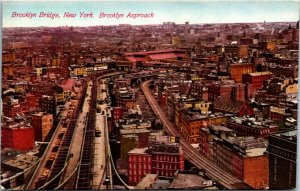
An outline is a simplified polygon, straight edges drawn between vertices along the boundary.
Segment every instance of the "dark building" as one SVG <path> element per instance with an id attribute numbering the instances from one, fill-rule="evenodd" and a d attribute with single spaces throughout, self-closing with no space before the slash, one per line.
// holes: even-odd
<path id="1" fill-rule="evenodd" d="M 297 147 L 296 149 L 297 139 L 297 130 L 274 134 L 269 136 L 269 144 L 268 148 L 269 154 L 269 185 L 270 189 L 294 189 L 296 186 L 296 153 Z"/>
<path id="2" fill-rule="evenodd" d="M 274 75 L 275 76 L 281 77 L 280 76 L 288 78 L 293 78 L 293 79 L 298 77 L 298 67 L 296 66 L 276 66 L 272 67 L 269 67 L 268 70 L 269 71 L 273 73 Z"/>
<path id="3" fill-rule="evenodd" d="M 42 111 L 47 112 L 53 114 L 53 116 L 56 116 L 56 101 L 54 97 L 52 96 L 43 95 L 40 99 L 39 104 L 40 108 L 41 106 Z"/>
<path id="4" fill-rule="evenodd" d="M 63 58 L 62 57 L 60 65 L 61 67 L 61 76 L 66 79 L 70 77 L 70 72 L 68 68 L 69 68 L 70 64 L 70 59 L 69 55 L 65 54 Z"/>

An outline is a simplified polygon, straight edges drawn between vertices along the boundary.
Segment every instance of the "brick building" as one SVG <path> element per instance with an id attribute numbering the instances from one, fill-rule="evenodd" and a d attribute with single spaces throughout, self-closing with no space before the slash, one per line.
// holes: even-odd
<path id="1" fill-rule="evenodd" d="M 274 66 L 268 67 L 268 71 L 272 72 L 274 75 L 275 76 L 281 77 L 280 76 L 287 78 L 292 78 L 294 79 L 298 77 L 298 68 L 297 64 L 296 66 L 284 66 L 276 65 L 278 66 Z"/>
<path id="2" fill-rule="evenodd" d="M 268 154 L 265 153 L 267 146 L 267 140 L 261 138 L 257 139 L 253 139 L 253 137 L 235 137 L 233 138 L 221 139 L 215 138 L 213 146 L 213 159 L 216 164 L 225 170 L 231 173 L 238 178 L 242 180 L 253 188 L 256 189 L 267 189 L 269 186 L 269 161 Z"/>
<path id="3" fill-rule="evenodd" d="M 42 110 L 42 111 L 53 114 L 53 116 L 56 116 L 56 101 L 54 97 L 52 96 L 44 95 L 40 98 L 39 102 L 39 106 Z"/>
<path id="4" fill-rule="evenodd" d="M 259 88 L 260 90 L 263 86 L 263 82 L 266 80 L 271 78 L 273 74 L 270 72 L 256 72 L 254 73 L 244 74 L 242 77 L 243 83 L 247 83 L 252 84 L 252 89 L 254 94 Z"/>
<path id="5" fill-rule="evenodd" d="M 200 100 L 208 101 L 208 90 L 207 85 L 204 84 L 199 81 L 196 81 L 192 83 L 190 89 L 189 94 L 193 96 L 194 97 L 198 98 Z"/>
<path id="6" fill-rule="evenodd" d="M 246 118 L 242 118 L 234 117 L 236 118 L 231 118 L 227 123 L 227 127 L 236 131 L 237 136 L 252 136 L 256 138 L 266 138 L 271 134 L 278 131 L 278 126 L 269 121 L 256 121 L 253 119 Z"/>
<path id="7" fill-rule="evenodd" d="M 33 108 L 34 109 L 38 107 L 39 103 L 40 96 L 37 96 L 33 94 L 29 93 L 27 93 L 25 97 L 26 103 L 27 105 L 28 103 L 29 108 Z"/>
<path id="8" fill-rule="evenodd" d="M 71 59 L 69 55 L 65 54 L 60 60 L 61 76 L 62 78 L 66 79 L 70 77 L 70 73 L 69 68 L 71 61 Z"/>
<path id="9" fill-rule="evenodd" d="M 212 102 L 219 98 L 223 98 L 227 100 L 231 100 L 230 99 L 239 101 L 243 101 L 248 98 L 248 95 L 245 94 L 252 91 L 248 90 L 250 88 L 244 84 L 240 83 L 236 83 L 231 80 L 228 80 L 224 81 L 209 85 L 208 88 L 208 100 Z"/>
<path id="10" fill-rule="evenodd" d="M 239 45 L 238 52 L 239 59 L 240 58 L 248 58 L 249 46 L 247 45 Z"/>
<path id="11" fill-rule="evenodd" d="M 52 114 L 42 113 L 44 112 L 40 112 L 38 113 L 32 114 L 31 124 L 34 129 L 35 142 L 36 141 L 44 141 L 49 132 L 52 129 L 53 125 L 53 116 Z"/>
<path id="12" fill-rule="evenodd" d="M 146 174 L 150 174 L 150 173 L 165 177 L 173 177 L 178 170 L 184 170 L 184 157 L 183 152 L 181 147 L 178 143 L 164 142 L 157 142 L 146 148 L 134 148 L 128 152 L 128 184 L 134 186 L 146 176 Z"/>
<path id="13" fill-rule="evenodd" d="M 33 102 L 28 102 L 31 100 L 26 99 L 26 96 L 22 96 L 24 97 L 20 97 L 17 99 L 12 98 L 14 97 L 7 97 L 2 101 L 4 102 L 2 106 L 3 108 L 3 115 L 7 117 L 13 118 L 19 115 L 23 115 L 27 113 L 36 109 L 35 104 L 34 105 L 30 104 Z"/>
<path id="14" fill-rule="evenodd" d="M 228 116 L 224 116 L 223 114 L 219 113 L 206 114 L 202 114 L 200 109 L 194 108 L 190 108 L 186 109 L 183 109 L 177 112 L 176 111 L 175 122 L 178 124 L 177 127 L 180 133 L 185 139 L 191 143 L 193 143 L 197 144 L 199 141 L 199 129 L 211 124 L 215 125 L 219 125 L 226 124 Z"/>
<path id="15" fill-rule="evenodd" d="M 275 190 L 279 189 L 280 190 L 285 190 L 292 189 L 296 188 L 296 163 L 297 153 L 296 155 L 297 149 L 297 130 L 293 130 L 285 132 L 273 134 L 269 136 L 269 144 L 268 148 L 269 154 L 269 164 L 270 174 L 269 172 L 270 189 Z"/>
<path id="16" fill-rule="evenodd" d="M 250 63 L 243 63 L 241 64 L 231 64 L 229 67 L 229 71 L 231 79 L 238 83 L 240 83 L 242 82 L 242 78 L 243 74 L 246 74 L 255 72 L 255 68 L 254 64 Z"/>
<path id="17" fill-rule="evenodd" d="M 133 186 L 137 184 L 145 175 L 151 173 L 152 169 L 152 160 L 151 155 L 148 148 L 136 148 L 128 152 L 128 184 Z"/>
<path id="18" fill-rule="evenodd" d="M 183 170 L 184 168 L 184 156 L 183 151 L 179 143 L 169 143 L 165 144 L 163 143 L 161 144 L 160 143 L 152 145 L 151 149 L 152 159 L 152 172 L 153 174 L 157 174 L 160 176 L 165 176 L 170 177 L 174 176 L 175 172 L 178 170 Z"/>
<path id="19" fill-rule="evenodd" d="M 18 123 L 20 124 L 8 125 L 2 126 L 1 131 L 1 136 L 2 134 L 1 141 L 1 147 L 4 148 L 11 148 L 17 150 L 24 151 L 28 151 L 34 148 L 34 131 L 33 127 L 24 124 Z"/>
<path id="20" fill-rule="evenodd" d="M 221 138 L 223 139 L 236 136 L 236 132 L 235 131 L 224 126 L 209 125 L 209 126 L 201 128 L 199 134 L 199 152 L 203 155 L 212 160 L 213 158 L 213 142 L 214 138 Z"/>
<path id="21" fill-rule="evenodd" d="M 136 128 L 138 129 L 121 129 L 120 132 L 121 138 L 120 136 L 121 146 L 121 151 L 120 155 L 122 160 L 126 160 L 128 159 L 128 155 L 127 153 L 131 150 L 135 148 L 141 148 L 148 147 L 149 145 L 149 135 L 150 131 L 144 128 L 139 128 L 141 129 Z"/>

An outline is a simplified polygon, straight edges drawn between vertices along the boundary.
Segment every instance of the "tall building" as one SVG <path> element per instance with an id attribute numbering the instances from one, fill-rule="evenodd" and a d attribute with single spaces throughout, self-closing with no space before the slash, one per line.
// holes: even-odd
<path id="1" fill-rule="evenodd" d="M 53 116 L 56 116 L 56 101 L 54 97 L 52 96 L 44 95 L 40 98 L 39 102 L 39 106 L 42 110 L 42 111 L 53 114 Z"/>
<path id="2" fill-rule="evenodd" d="M 241 64 L 231 64 L 229 70 L 231 79 L 238 83 L 240 83 L 242 82 L 242 78 L 243 74 L 253 73 L 255 71 L 254 64 L 250 63 L 243 63 Z"/>
<path id="3" fill-rule="evenodd" d="M 66 79 L 70 77 L 70 73 L 69 68 L 71 60 L 69 55 L 65 54 L 63 57 L 63 58 L 60 59 L 61 75 L 62 77 Z"/>
<path id="4" fill-rule="evenodd" d="M 214 138 L 213 149 L 213 159 L 216 164 L 226 171 L 230 172 L 235 176 L 242 180 L 250 186 L 255 189 L 267 189 L 269 186 L 269 160 L 268 155 L 266 152 L 267 144 L 267 140 L 262 138 L 255 139 L 252 137 L 231 137 L 224 139 Z"/>
<path id="5" fill-rule="evenodd" d="M 296 155 L 297 149 L 297 129 L 292 131 L 288 131 L 283 133 L 277 133 L 269 136 L 269 143 L 268 147 L 269 155 L 269 167 L 270 171 L 269 176 L 270 186 L 269 184 L 270 189 L 275 190 L 280 189 L 278 190 L 292 189 L 296 188 L 296 159 L 297 153 Z"/>
<path id="6" fill-rule="evenodd" d="M 40 112 L 38 113 L 32 114 L 32 117 L 31 124 L 34 129 L 35 142 L 36 141 L 44 141 L 50 130 L 52 129 L 53 125 L 53 115 L 51 114 Z"/>

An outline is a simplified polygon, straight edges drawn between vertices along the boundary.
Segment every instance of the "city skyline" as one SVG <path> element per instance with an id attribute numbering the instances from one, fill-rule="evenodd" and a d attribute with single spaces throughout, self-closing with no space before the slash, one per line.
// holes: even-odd
<path id="1" fill-rule="evenodd" d="M 7 1 L 3 3 L 3 27 L 38 27 L 43 26 L 47 27 L 68 26 L 80 26 L 84 27 L 91 26 L 111 25 L 126 24 L 141 25 L 162 24 L 164 22 L 174 22 L 177 24 L 183 24 L 188 21 L 192 24 L 215 23 L 238 23 L 269 22 L 294 22 L 299 20 L 299 4 L 295 1 L 281 2 L 283 1 L 243 1 L 239 2 L 233 1 L 214 1 L 210 2 L 204 1 L 193 1 L 183 2 L 175 1 L 163 2 L 159 1 L 151 2 L 136 2 L 126 1 L 118 2 L 96 1 L 92 1 L 88 4 L 85 2 L 73 2 L 71 3 L 62 1 L 56 2 L 35 2 L 31 1 L 23 2 Z M 153 12 L 154 16 L 150 18 L 125 18 L 129 13 L 138 14 L 149 14 Z M 101 12 L 107 14 L 124 14 L 124 18 L 98 18 Z M 36 17 L 31 19 L 27 17 L 13 17 L 13 12 L 20 13 L 36 13 Z M 50 13 L 58 13 L 61 17 L 52 19 L 44 17 L 39 18 L 40 12 Z M 80 12 L 93 13 L 93 18 L 80 18 Z M 65 12 L 73 13 L 77 14 L 75 18 L 63 18 Z"/>

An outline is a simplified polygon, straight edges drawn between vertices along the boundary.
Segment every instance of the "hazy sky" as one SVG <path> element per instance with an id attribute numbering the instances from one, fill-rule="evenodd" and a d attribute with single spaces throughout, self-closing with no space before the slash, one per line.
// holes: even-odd
<path id="1" fill-rule="evenodd" d="M 98 1 L 74 1 L 70 2 L 62 1 L 49 2 L 33 1 L 22 2 L 18 1 L 8 1 L 3 3 L 3 27 L 22 27 L 45 26 L 87 26 L 104 25 L 127 24 L 161 24 L 167 21 L 172 21 L 181 24 L 189 20 L 190 24 L 205 23 L 219 23 L 242 22 L 248 22 L 297 21 L 299 18 L 299 2 L 295 1 L 188 1 L 184 2 L 176 1 L 122 1 L 118 2 Z M 122 13 L 126 16 L 129 12 L 134 13 L 154 13 L 154 18 L 142 19 L 131 19 L 127 18 L 119 19 L 108 19 L 98 18 L 101 12 L 108 13 Z M 12 17 L 12 12 L 22 13 L 31 12 L 37 14 L 37 18 L 16 18 Z M 45 18 L 38 18 L 40 12 L 48 12 L 59 13 L 61 18 L 57 19 Z M 94 18 L 88 19 L 79 18 L 79 12 L 94 12 Z M 77 18 L 63 18 L 64 12 L 70 12 L 77 13 Z"/>

